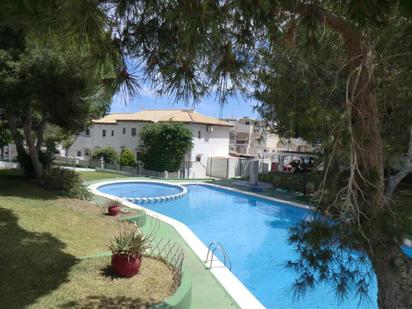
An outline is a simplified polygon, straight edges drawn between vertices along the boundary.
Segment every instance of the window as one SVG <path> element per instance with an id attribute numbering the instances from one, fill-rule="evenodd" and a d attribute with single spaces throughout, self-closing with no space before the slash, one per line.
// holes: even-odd
<path id="1" fill-rule="evenodd" d="M 235 143 L 235 133 L 230 132 L 229 135 L 229 137 L 230 143 Z"/>
<path id="2" fill-rule="evenodd" d="M 136 128 L 132 128 L 131 133 L 132 136 L 136 136 Z"/>
<path id="3" fill-rule="evenodd" d="M 114 130 L 111 130 L 111 136 L 114 136 Z"/>
<path id="4" fill-rule="evenodd" d="M 126 135 L 126 128 L 124 128 L 122 130 L 124 135 L 125 133 Z"/>
<path id="5" fill-rule="evenodd" d="M 90 136 L 90 130 L 88 129 L 87 128 L 85 132 L 86 136 Z"/>
<path id="6" fill-rule="evenodd" d="M 202 138 L 201 137 L 201 131 L 199 129 L 198 134 L 198 139 Z"/>
<path id="7" fill-rule="evenodd" d="M 104 128 L 102 131 L 102 136 L 105 137 L 106 135 L 106 131 Z"/>
<path id="8" fill-rule="evenodd" d="M 90 155 L 90 151 L 87 147 L 85 150 L 85 156 L 89 156 Z"/>
<path id="9" fill-rule="evenodd" d="M 77 156 L 81 156 L 81 151 L 77 151 Z"/>
<path id="10" fill-rule="evenodd" d="M 199 162 L 201 161 L 202 154 L 197 154 L 196 157 L 196 161 Z"/>

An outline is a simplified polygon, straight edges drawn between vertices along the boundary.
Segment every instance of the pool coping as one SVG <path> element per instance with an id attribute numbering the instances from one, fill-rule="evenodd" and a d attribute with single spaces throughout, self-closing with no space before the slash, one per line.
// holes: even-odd
<path id="1" fill-rule="evenodd" d="M 176 187 L 180 189 L 181 189 L 181 191 L 175 194 L 158 196 L 154 197 L 120 197 L 121 199 L 125 201 L 129 201 L 135 203 L 144 203 L 161 202 L 180 198 L 187 194 L 187 188 L 178 183 L 173 184 L 166 182 L 159 181 L 153 180 L 126 180 L 124 179 L 119 181 L 115 183 L 119 183 L 137 182 L 144 183 L 155 183 L 165 185 L 169 187 Z M 113 183 L 114 182 L 110 182 L 110 183 L 98 185 L 100 186 L 109 185 Z"/>
<path id="2" fill-rule="evenodd" d="M 125 206 L 132 208 L 145 210 L 147 215 L 158 219 L 172 226 L 179 234 L 203 263 L 207 254 L 208 250 L 206 246 L 194 233 L 190 228 L 183 223 L 177 220 L 146 208 L 143 206 L 135 204 L 122 198 L 99 191 L 98 188 L 103 185 L 130 182 L 149 182 L 166 184 L 170 185 L 170 183 L 154 180 L 112 180 L 99 182 L 89 185 L 88 188 L 93 194 L 107 198 L 121 203 Z M 244 285 L 217 257 L 213 255 L 213 267 L 209 270 L 214 276 L 226 291 L 235 301 L 241 308 L 265 308 L 263 305 Z M 183 187 L 186 185 L 197 185 L 208 186 L 230 191 L 240 193 L 259 198 L 280 203 L 299 208 L 310 209 L 310 206 L 303 204 L 279 199 L 252 192 L 245 191 L 235 188 L 231 188 L 219 185 L 194 181 L 190 182 L 175 183 Z"/>

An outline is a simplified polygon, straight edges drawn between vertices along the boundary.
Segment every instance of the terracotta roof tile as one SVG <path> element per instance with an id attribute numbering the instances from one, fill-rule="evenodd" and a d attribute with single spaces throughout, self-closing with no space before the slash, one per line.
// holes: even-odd
<path id="1" fill-rule="evenodd" d="M 186 109 L 166 109 L 164 110 L 144 110 L 139 112 L 133 113 L 116 113 L 110 114 L 100 119 L 94 120 L 93 119 L 93 123 L 100 124 L 115 124 L 120 121 L 127 121 L 150 122 L 162 122 L 173 121 L 185 123 L 192 123 L 212 125 L 221 126 L 226 126 L 230 127 L 232 124 L 222 120 L 204 115 L 192 110 Z"/>

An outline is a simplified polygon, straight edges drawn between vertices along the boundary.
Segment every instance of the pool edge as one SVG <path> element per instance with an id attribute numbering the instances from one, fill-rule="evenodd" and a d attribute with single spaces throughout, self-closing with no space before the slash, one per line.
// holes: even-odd
<path id="1" fill-rule="evenodd" d="M 188 245 L 199 259 L 200 261 L 204 261 L 207 254 L 208 249 L 204 243 L 183 223 L 177 220 L 146 208 L 143 206 L 134 204 L 119 197 L 99 191 L 98 188 L 103 185 L 128 182 L 143 182 L 138 180 L 114 180 L 95 183 L 88 186 L 88 189 L 92 194 L 110 199 L 121 203 L 126 207 L 145 210 L 147 215 L 160 220 L 172 226 Z M 213 267 L 210 271 L 226 291 L 241 308 L 255 308 L 253 309 L 265 308 L 260 302 L 244 285 L 218 258 L 214 256 L 213 263 Z M 215 186 L 213 185 L 196 182 L 184 183 L 187 184 L 197 184 Z M 148 182 L 153 182 L 169 184 L 169 183 L 154 180 Z"/>

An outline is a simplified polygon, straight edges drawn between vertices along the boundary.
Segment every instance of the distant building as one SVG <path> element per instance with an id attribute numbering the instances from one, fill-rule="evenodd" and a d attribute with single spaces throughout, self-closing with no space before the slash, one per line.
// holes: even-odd
<path id="1" fill-rule="evenodd" d="M 200 162 L 206 165 L 208 157 L 227 157 L 229 154 L 229 130 L 232 125 L 224 121 L 201 114 L 193 110 L 185 109 L 167 109 L 165 110 L 145 110 L 133 113 L 118 113 L 110 114 L 100 119 L 93 120 L 92 125 L 79 134 L 78 134 L 74 143 L 68 150 L 67 156 L 71 158 L 77 158 L 83 160 L 89 160 L 96 149 L 108 146 L 110 146 L 120 153 L 124 149 L 128 148 L 135 152 L 138 158 L 141 150 L 142 144 L 140 137 L 140 130 L 149 123 L 164 122 L 172 121 L 182 123 L 192 132 L 194 145 L 192 151 L 186 155 L 185 163 L 189 165 L 193 162 Z M 62 150 L 60 155 L 65 156 L 64 150 Z"/>
<path id="2" fill-rule="evenodd" d="M 245 117 L 240 119 L 229 119 L 225 120 L 233 125 L 230 131 L 230 153 L 235 156 L 265 156 L 271 153 L 286 151 L 303 152 L 312 151 L 313 147 L 305 141 L 299 138 L 287 139 L 281 138 L 276 134 L 271 132 L 270 128 L 265 121 Z"/>

